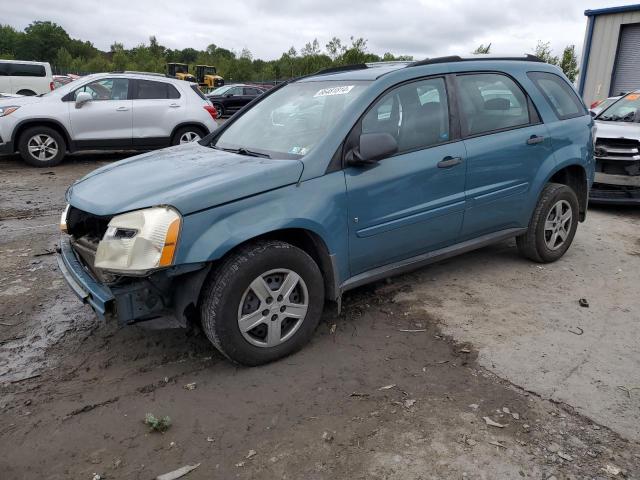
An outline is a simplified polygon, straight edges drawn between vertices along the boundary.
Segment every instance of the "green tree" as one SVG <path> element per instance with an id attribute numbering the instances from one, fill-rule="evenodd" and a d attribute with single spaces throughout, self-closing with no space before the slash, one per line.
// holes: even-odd
<path id="1" fill-rule="evenodd" d="M 12 58 L 15 56 L 18 43 L 21 35 L 24 35 L 19 32 L 9 25 L 0 25 L 0 56 L 7 58 Z"/>
<path id="2" fill-rule="evenodd" d="M 563 51 L 559 66 L 567 77 L 571 82 L 575 82 L 576 79 L 579 72 L 577 56 L 575 52 L 575 45 L 568 45 Z"/>
<path id="3" fill-rule="evenodd" d="M 332 61 L 336 61 L 345 53 L 346 49 L 342 44 L 341 40 L 337 37 L 333 37 L 326 45 L 326 49 L 328 54 Z"/>
<path id="4" fill-rule="evenodd" d="M 550 64 L 554 65 L 558 65 L 559 61 L 558 57 L 553 55 L 550 46 L 550 42 L 546 42 L 538 41 L 535 50 L 535 55 L 543 61 Z"/>
<path id="5" fill-rule="evenodd" d="M 490 52 L 491 47 L 492 43 L 490 43 L 485 46 L 484 44 L 481 44 L 471 53 L 475 55 L 478 54 L 489 54 Z"/>
<path id="6" fill-rule="evenodd" d="M 71 66 L 73 62 L 73 57 L 66 48 L 62 47 L 58 51 L 54 63 L 55 67 L 60 71 L 67 71 Z"/>
<path id="7" fill-rule="evenodd" d="M 35 21 L 25 28 L 24 34 L 19 39 L 16 50 L 15 55 L 18 59 L 26 60 L 45 61 L 53 63 L 60 48 L 68 47 L 70 42 L 70 38 L 65 30 L 60 26 L 49 21 Z"/>

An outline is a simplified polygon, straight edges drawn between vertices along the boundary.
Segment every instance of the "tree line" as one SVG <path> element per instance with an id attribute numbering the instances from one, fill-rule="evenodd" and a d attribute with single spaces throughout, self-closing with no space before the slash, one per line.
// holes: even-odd
<path id="1" fill-rule="evenodd" d="M 389 52 L 379 55 L 369 51 L 366 38 L 352 36 L 346 42 L 335 36 L 322 47 L 316 38 L 298 49 L 292 46 L 277 59 L 267 61 L 255 58 L 247 48 L 238 52 L 211 44 L 203 51 L 192 48 L 170 49 L 160 44 L 155 36 L 150 37 L 149 42 L 127 49 L 122 43 L 114 42 L 108 51 L 101 51 L 90 42 L 71 38 L 61 25 L 49 21 L 34 21 L 21 32 L 9 25 L 0 25 L 0 58 L 50 62 L 56 73 L 74 73 L 81 74 L 97 72 L 130 70 L 162 73 L 166 71 L 166 62 L 188 63 L 192 69 L 195 64 L 214 65 L 219 74 L 229 81 L 266 81 L 281 80 L 313 73 L 321 69 L 351 64 L 381 61 L 414 60 L 410 55 L 395 55 Z M 571 80 L 575 80 L 578 71 L 574 45 L 567 47 L 561 57 L 554 57 L 548 43 L 539 42 L 535 52 L 544 60 L 559 65 Z M 481 54 L 490 52 L 491 44 L 479 46 L 473 53 Z"/>

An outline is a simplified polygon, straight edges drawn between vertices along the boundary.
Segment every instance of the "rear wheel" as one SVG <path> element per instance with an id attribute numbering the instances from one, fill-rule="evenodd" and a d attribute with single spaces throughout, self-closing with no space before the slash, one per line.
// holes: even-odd
<path id="1" fill-rule="evenodd" d="M 204 134 L 201 128 L 193 126 L 187 126 L 179 129 L 174 135 L 172 139 L 172 145 L 176 145 L 189 143 L 201 140 Z"/>
<path id="2" fill-rule="evenodd" d="M 225 114 L 225 110 L 222 104 L 216 103 L 212 104 L 218 113 L 218 118 L 220 118 Z"/>
<path id="3" fill-rule="evenodd" d="M 18 149 L 24 161 L 31 166 L 40 167 L 50 167 L 55 166 L 61 163 L 64 157 L 66 150 L 66 145 L 63 137 L 55 130 L 49 127 L 44 126 L 30 128 L 21 134 L 18 144 Z"/>
<path id="4" fill-rule="evenodd" d="M 549 183 L 543 190 L 529 225 L 527 232 L 516 239 L 518 248 L 522 255 L 536 262 L 545 263 L 556 261 L 563 256 L 570 246 L 576 233 L 579 215 L 579 206 L 577 197 L 572 188 L 562 184 Z"/>
<path id="5" fill-rule="evenodd" d="M 228 257 L 211 276 L 204 285 L 201 300 L 201 313 L 203 329 L 210 340 L 222 353 L 234 362 L 250 366 L 260 365 L 281 358 L 298 350 L 310 340 L 321 316 L 324 300 L 324 284 L 320 270 L 312 258 L 305 252 L 289 244 L 278 241 L 261 241 L 247 246 Z"/>

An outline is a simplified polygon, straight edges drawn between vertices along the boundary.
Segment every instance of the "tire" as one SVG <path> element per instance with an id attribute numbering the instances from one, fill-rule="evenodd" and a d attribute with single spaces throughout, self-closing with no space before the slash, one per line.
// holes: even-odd
<path id="1" fill-rule="evenodd" d="M 543 189 L 531 219 L 526 233 L 516 238 L 518 250 L 524 257 L 539 263 L 548 263 L 556 261 L 563 256 L 570 246 L 576 233 L 579 217 L 579 205 L 577 197 L 573 189 L 563 184 L 549 183 Z"/>
<path id="2" fill-rule="evenodd" d="M 217 103 L 213 103 L 214 108 L 217 110 L 218 114 L 218 119 L 222 117 L 225 113 L 225 110 L 222 104 Z"/>
<path id="3" fill-rule="evenodd" d="M 217 269 L 211 273 L 201 291 L 200 308 L 203 329 L 208 338 L 219 351 L 232 361 L 247 366 L 256 366 L 276 360 L 296 352 L 310 340 L 319 322 L 324 304 L 324 282 L 319 267 L 307 253 L 285 242 L 272 240 L 253 243 L 243 247 L 225 259 Z M 295 287 L 287 298 L 278 295 L 278 288 L 290 288 L 291 284 Z M 246 326 L 243 334 L 240 326 L 242 318 Z M 298 315 L 298 319 L 287 317 L 287 313 Z"/>
<path id="4" fill-rule="evenodd" d="M 203 131 L 200 127 L 194 126 L 187 126 L 181 128 L 176 131 L 172 138 L 171 144 L 176 145 L 193 142 L 202 139 L 205 135 Z M 190 140 L 187 139 L 190 138 Z"/>
<path id="5" fill-rule="evenodd" d="M 33 91 L 29 90 L 21 90 L 17 92 L 15 92 L 19 95 L 29 96 L 33 96 L 37 94 Z"/>
<path id="6" fill-rule="evenodd" d="M 62 161 L 66 152 L 66 143 L 62 135 L 57 131 L 49 127 L 44 126 L 30 127 L 21 134 L 18 143 L 18 149 L 21 156 L 25 163 L 35 167 L 51 167 L 59 165 Z"/>

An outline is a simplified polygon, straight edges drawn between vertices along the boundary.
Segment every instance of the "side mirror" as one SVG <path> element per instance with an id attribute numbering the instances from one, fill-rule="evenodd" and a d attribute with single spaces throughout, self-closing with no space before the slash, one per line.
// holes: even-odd
<path id="1" fill-rule="evenodd" d="M 378 161 L 394 154 L 398 151 L 398 145 L 396 140 L 390 133 L 368 133 L 360 135 L 359 143 L 359 147 L 353 149 L 347 153 L 346 161 L 349 166 L 359 166 L 375 164 Z"/>
<path id="2" fill-rule="evenodd" d="M 225 98 L 229 98 L 233 96 L 233 94 L 229 93 L 230 94 L 226 94 L 225 97 Z"/>
<path id="3" fill-rule="evenodd" d="M 88 93 L 86 92 L 79 92 L 76 98 L 75 102 L 75 106 L 76 108 L 80 108 L 86 103 L 92 100 L 92 96 Z"/>

